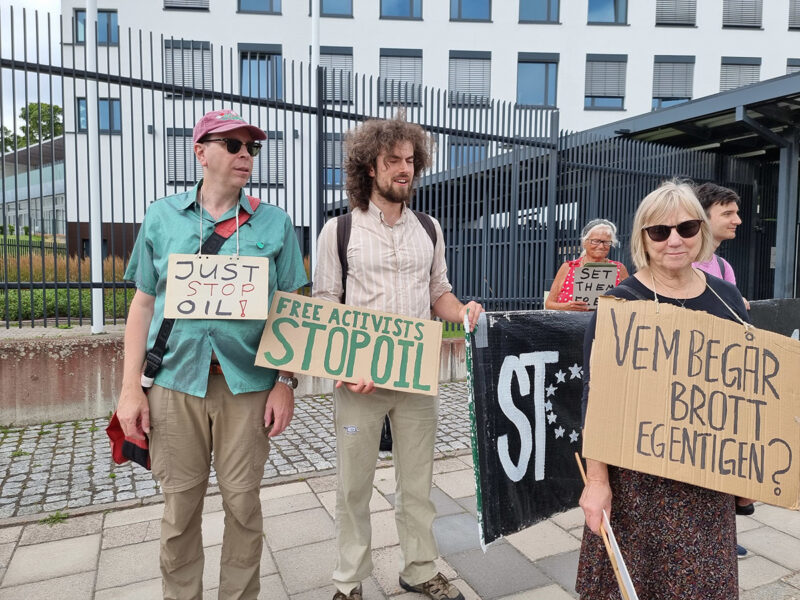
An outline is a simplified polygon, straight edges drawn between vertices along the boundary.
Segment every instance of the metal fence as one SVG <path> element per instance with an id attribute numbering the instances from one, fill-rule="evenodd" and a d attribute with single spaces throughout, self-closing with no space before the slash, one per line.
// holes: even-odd
<path id="1" fill-rule="evenodd" d="M 15 115 L 0 108 L 3 190 L 1 223 L 7 233 L 14 224 L 16 233 L 5 237 L 19 247 L 21 226 L 40 236 L 27 256 L 0 245 L 0 312 L 8 327 L 88 319 L 91 304 L 82 295 L 91 288 L 106 290 L 105 318 L 114 321 L 125 316 L 132 288 L 121 276 L 147 205 L 160 197 L 190 188 L 202 174 L 192 152 L 191 128 L 205 111 L 229 106 L 268 133 L 246 192 L 287 211 L 295 224 L 301 247 L 313 273 L 316 236 L 326 219 L 345 211 L 342 140 L 346 131 L 367 118 L 392 116 L 399 110 L 434 136 L 437 146 L 433 166 L 420 183 L 414 206 L 439 218 L 444 232 L 449 273 L 455 291 L 462 299 L 477 299 L 493 310 L 540 308 L 559 263 L 578 254 L 580 229 L 587 220 L 600 215 L 618 223 L 623 244 L 613 257 L 628 263 L 629 226 L 638 201 L 664 179 L 676 176 L 718 181 L 736 188 L 748 205 L 769 191 L 770 178 L 761 173 L 761 184 L 750 164 L 716 155 L 621 139 L 596 139 L 584 134 L 560 133 L 556 110 L 538 109 L 335 69 L 314 71 L 258 48 L 227 48 L 127 29 L 104 33 L 118 42 L 98 47 L 87 63 L 85 47 L 72 38 L 76 29 L 70 18 L 52 19 L 26 10 L 0 14 L 0 68 L 4 82 L 0 100 L 15 107 Z M 92 220 L 100 220 L 105 268 L 102 281 L 90 281 L 79 263 L 91 261 L 89 235 Z M 98 119 L 94 141 L 99 145 L 99 209 L 92 213 L 89 183 L 91 119 Z M 23 141 L 16 112 L 32 103 L 41 116 Z M 746 288 L 752 299 L 770 295 L 769 277 L 755 277 Z M 741 273 L 753 253 L 730 254 L 734 267 Z M 47 248 L 66 247 L 66 259 L 54 260 Z M 56 103 L 63 109 L 63 126 L 57 125 Z M 53 29 L 59 29 L 61 45 L 50 42 Z M 35 33 L 35 54 L 29 51 Z"/>

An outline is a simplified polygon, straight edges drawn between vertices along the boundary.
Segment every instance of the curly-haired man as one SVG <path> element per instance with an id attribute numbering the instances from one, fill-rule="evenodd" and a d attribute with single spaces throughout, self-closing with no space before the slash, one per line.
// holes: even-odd
<path id="1" fill-rule="evenodd" d="M 318 241 L 318 260 L 314 280 L 314 297 L 419 318 L 431 318 L 432 314 L 451 322 L 462 323 L 466 314 L 473 328 L 483 308 L 473 301 L 463 305 L 451 291 L 445 260 L 445 247 L 441 228 L 436 220 L 408 209 L 421 172 L 431 164 L 432 142 L 422 128 L 399 117 L 388 120 L 369 120 L 346 135 L 346 186 L 352 215 L 351 232 L 347 252 L 346 290 L 343 290 L 342 269 L 337 242 L 338 219 L 331 219 L 325 224 Z M 438 550 L 432 529 L 436 509 L 430 499 L 434 448 L 438 413 L 438 397 L 376 388 L 372 381 L 362 381 L 357 384 L 336 384 L 335 405 L 338 480 L 336 517 L 337 563 L 332 577 L 337 590 L 333 600 L 361 600 L 361 582 L 372 573 L 371 546 L 370 501 L 383 421 L 388 413 L 391 424 L 397 484 L 396 523 L 404 562 L 399 579 L 401 588 L 437 599 L 462 599 L 463 595 L 435 567 Z M 435 230 L 435 244 L 422 221 L 431 221 Z"/>

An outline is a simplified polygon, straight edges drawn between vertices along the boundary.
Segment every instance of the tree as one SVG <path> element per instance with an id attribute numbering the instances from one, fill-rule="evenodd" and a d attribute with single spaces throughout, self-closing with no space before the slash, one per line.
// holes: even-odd
<path id="1" fill-rule="evenodd" d="M 15 139 L 18 137 L 10 130 L 4 126 L 2 128 L 2 143 L 3 147 L 1 151 L 6 152 L 12 151 L 14 149 Z"/>
<path id="2" fill-rule="evenodd" d="M 22 134 L 18 141 L 18 147 L 34 144 L 63 134 L 63 112 L 61 107 L 45 103 L 33 102 L 22 108 L 19 117 L 25 124 L 20 127 Z"/>

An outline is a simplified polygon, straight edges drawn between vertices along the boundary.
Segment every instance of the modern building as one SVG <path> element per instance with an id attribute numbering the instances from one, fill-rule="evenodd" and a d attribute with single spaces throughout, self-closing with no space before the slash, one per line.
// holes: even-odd
<path id="1" fill-rule="evenodd" d="M 800 70 L 800 0 L 449 0 L 314 0 L 321 16 L 319 28 L 320 64 L 349 71 L 524 105 L 558 107 L 561 128 L 576 131 Z M 99 0 L 99 43 L 112 47 L 120 42 L 116 27 L 163 35 L 166 79 L 195 74 L 195 81 L 211 84 L 210 57 L 221 48 L 233 48 L 232 77 L 242 92 L 281 95 L 282 77 L 280 60 L 308 62 L 313 33 L 308 1 L 299 0 Z M 62 0 L 62 14 L 75 24 L 64 29 L 64 42 L 80 44 L 83 35 L 84 1 Z"/>

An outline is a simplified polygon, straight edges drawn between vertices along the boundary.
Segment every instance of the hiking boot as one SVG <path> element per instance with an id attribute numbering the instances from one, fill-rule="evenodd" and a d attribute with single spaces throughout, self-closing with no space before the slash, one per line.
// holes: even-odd
<path id="1" fill-rule="evenodd" d="M 407 583 L 400 577 L 399 582 L 400 586 L 405 590 L 422 594 L 434 600 L 465 600 L 463 594 L 453 585 L 452 585 L 442 573 L 439 573 L 430 580 L 414 586 Z"/>
<path id="2" fill-rule="evenodd" d="M 340 591 L 337 590 L 332 600 L 362 600 L 362 588 L 361 584 L 358 585 L 346 595 Z"/>

